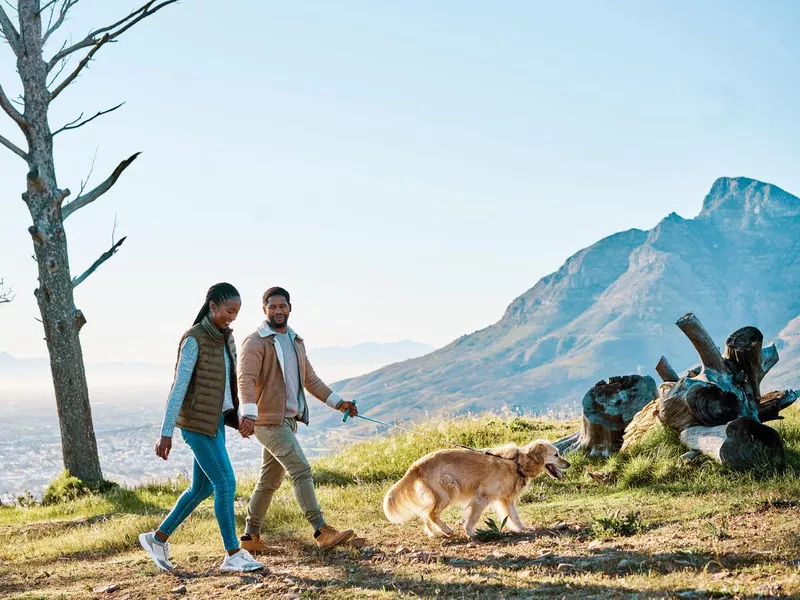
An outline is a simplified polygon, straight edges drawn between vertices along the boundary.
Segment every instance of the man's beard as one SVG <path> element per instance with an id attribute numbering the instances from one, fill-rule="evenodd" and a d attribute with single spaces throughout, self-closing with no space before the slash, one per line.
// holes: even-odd
<path id="1" fill-rule="evenodd" d="M 268 318 L 267 322 L 269 326 L 273 329 L 277 329 L 285 327 L 287 327 L 288 323 L 288 316 L 285 316 L 281 323 L 276 323 L 272 318 Z"/>

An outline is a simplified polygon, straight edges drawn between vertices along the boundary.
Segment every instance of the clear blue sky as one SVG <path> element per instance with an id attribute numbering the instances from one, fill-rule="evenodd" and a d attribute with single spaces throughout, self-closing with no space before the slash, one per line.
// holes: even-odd
<path id="1" fill-rule="evenodd" d="M 799 4 L 792 2 L 373 2 L 183 1 L 135 27 L 116 45 L 102 50 L 89 71 L 55 102 L 52 125 L 126 101 L 124 109 L 57 139 L 57 169 L 61 184 L 76 192 L 98 146 L 95 184 L 123 158 L 140 149 L 144 153 L 109 195 L 67 220 L 73 272 L 80 272 L 108 247 L 116 214 L 119 234 L 130 236 L 120 253 L 77 289 L 77 303 L 89 320 L 82 334 L 87 360 L 173 361 L 180 334 L 191 322 L 210 283 L 227 279 L 244 293 L 244 307 L 235 327 L 240 340 L 260 321 L 259 293 L 272 284 L 284 285 L 294 294 L 293 323 L 311 347 L 408 338 L 439 345 L 497 321 L 510 301 L 581 248 L 621 229 L 651 227 L 672 211 L 691 218 L 716 177 L 748 175 L 800 194 Z M 0 147 L 0 274 L 18 290 L 14 304 L 0 307 L 0 349 L 22 357 L 46 356 L 34 298 L 36 272 L 28 233 L 29 215 L 21 199 L 26 165 Z M 65 28 L 74 38 L 138 6 L 137 2 L 82 0 Z M 9 48 L 1 47 L 0 80 L 9 91 L 17 90 Z M 19 141 L 11 121 L 0 115 L 0 132 Z"/>

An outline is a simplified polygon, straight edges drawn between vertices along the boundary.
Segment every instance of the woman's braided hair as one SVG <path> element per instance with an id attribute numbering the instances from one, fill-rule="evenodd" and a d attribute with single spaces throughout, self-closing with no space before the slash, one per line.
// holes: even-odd
<path id="1" fill-rule="evenodd" d="M 235 298 L 241 298 L 238 291 L 233 285 L 223 282 L 211 286 L 207 292 L 205 302 L 194 321 L 194 325 L 199 323 L 210 313 L 210 303 L 213 301 L 217 306 L 229 300 Z"/>

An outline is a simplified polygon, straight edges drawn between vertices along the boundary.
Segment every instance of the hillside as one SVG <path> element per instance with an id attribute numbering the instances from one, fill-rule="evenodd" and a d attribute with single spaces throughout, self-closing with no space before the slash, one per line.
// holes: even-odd
<path id="1" fill-rule="evenodd" d="M 448 541 L 428 540 L 417 521 L 400 526 L 388 524 L 381 512 L 381 497 L 416 458 L 443 445 L 444 438 L 481 447 L 542 437 L 553 439 L 574 428 L 574 423 L 486 416 L 422 426 L 420 430 L 434 440 L 402 435 L 359 443 L 315 464 L 314 471 L 323 508 L 334 526 L 350 525 L 367 538 L 368 547 L 358 550 L 346 548 L 326 553 L 317 550 L 287 482 L 277 493 L 266 523 L 267 571 L 242 577 L 218 572 L 221 547 L 210 498 L 172 537 L 172 553 L 178 568 L 173 574 L 160 573 L 137 547 L 136 534 L 155 526 L 181 493 L 186 481 L 159 483 L 86 496 L 49 506 L 0 507 L 0 597 L 17 599 L 94 598 L 133 600 L 160 598 L 330 598 L 335 599 L 431 597 L 456 598 L 571 598 L 594 599 L 731 598 L 794 598 L 800 594 L 798 560 L 800 549 L 800 411 L 793 407 L 776 426 L 786 443 L 789 468 L 783 473 L 731 473 L 706 460 L 687 464 L 677 460 L 683 449 L 667 433 L 656 431 L 638 448 L 601 464 L 577 455 L 567 457 L 573 462 L 564 483 L 541 477 L 530 484 L 520 502 L 520 514 L 532 532 L 477 544 L 461 536 Z M 242 528 L 252 481 L 240 481 L 236 509 L 238 530 Z M 452 526 L 458 525 L 462 511 L 450 508 L 443 516 Z M 605 473 L 600 484 L 587 471 Z"/>
<path id="2" fill-rule="evenodd" d="M 492 326 L 463 337 L 426 356 L 390 366 L 337 385 L 344 395 L 358 397 L 370 417 L 387 418 L 445 412 L 456 413 L 508 406 L 535 411 L 577 403 L 592 383 L 609 376 L 636 373 L 653 374 L 654 365 L 663 353 L 677 369 L 688 369 L 697 359 L 692 347 L 673 323 L 686 312 L 696 313 L 720 345 L 731 331 L 745 325 L 758 325 L 767 341 L 776 340 L 782 359 L 764 383 L 764 389 L 800 386 L 798 341 L 800 306 L 800 199 L 775 186 L 746 178 L 721 178 L 713 184 L 697 217 L 688 220 L 672 213 L 650 231 L 630 230 L 612 235 L 570 257 L 558 271 L 546 276 L 510 304 L 501 319 Z"/>

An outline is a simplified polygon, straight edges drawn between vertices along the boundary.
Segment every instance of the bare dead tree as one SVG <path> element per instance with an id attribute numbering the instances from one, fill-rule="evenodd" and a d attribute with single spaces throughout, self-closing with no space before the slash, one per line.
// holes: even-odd
<path id="1" fill-rule="evenodd" d="M 99 481 L 102 477 L 93 425 L 79 333 L 86 320 L 75 305 L 73 290 L 116 252 L 125 237 L 116 243 L 83 273 L 73 278 L 70 267 L 64 220 L 78 210 L 97 200 L 114 186 L 122 174 L 138 156 L 138 152 L 123 160 L 106 179 L 95 188 L 81 192 L 73 201 L 65 203 L 70 194 L 69 189 L 59 187 L 54 161 L 54 135 L 75 130 L 120 107 L 113 107 L 84 120 L 83 115 L 52 132 L 49 122 L 49 107 L 84 71 L 102 48 L 115 41 L 133 26 L 177 0 L 151 0 L 113 24 L 95 29 L 75 43 L 66 43 L 51 57 L 45 58 L 45 44 L 62 25 L 79 0 L 17 0 L 16 25 L 0 4 L 0 30 L 14 55 L 23 90 L 20 110 L 7 95 L 0 81 L 0 107 L 16 125 L 24 137 L 24 146 L 0 134 L 0 144 L 25 161 L 28 166 L 25 191 L 22 195 L 33 221 L 29 229 L 38 266 L 38 287 L 35 292 L 45 332 L 60 424 L 64 465 L 75 476 L 88 481 Z M 72 58 L 80 58 L 70 72 L 67 66 Z"/>

